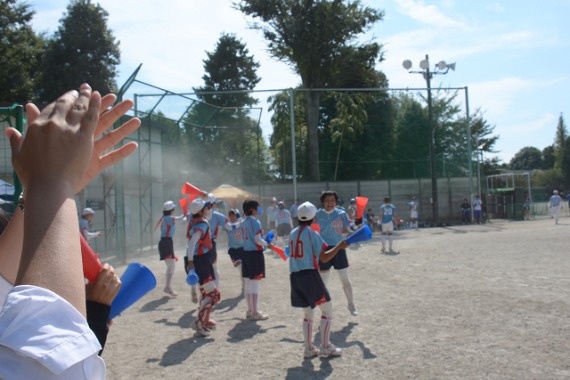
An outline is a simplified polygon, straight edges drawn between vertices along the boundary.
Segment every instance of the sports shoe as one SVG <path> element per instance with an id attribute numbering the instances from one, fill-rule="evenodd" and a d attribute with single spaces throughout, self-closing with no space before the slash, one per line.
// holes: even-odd
<path id="1" fill-rule="evenodd" d="M 200 328 L 198 325 L 198 321 L 195 321 L 194 324 L 194 328 L 199 335 L 205 337 L 210 336 L 210 331 L 208 328 L 204 327 Z"/>
<path id="2" fill-rule="evenodd" d="M 270 317 L 266 314 L 261 312 L 258 312 L 254 314 L 246 314 L 246 318 L 250 320 L 266 320 Z"/>
<path id="3" fill-rule="evenodd" d="M 165 287 L 164 290 L 164 292 L 170 295 L 175 297 L 176 295 L 177 297 L 178 293 L 174 291 L 171 287 Z"/>
<path id="4" fill-rule="evenodd" d="M 304 358 L 308 359 L 310 358 L 317 357 L 319 354 L 319 350 L 317 347 L 313 346 L 314 347 L 310 348 L 305 347 L 304 352 Z"/>
<path id="5" fill-rule="evenodd" d="M 217 322 L 215 320 L 211 319 L 210 319 L 206 322 L 205 326 L 207 329 L 212 330 L 216 329 L 217 325 Z"/>
<path id="6" fill-rule="evenodd" d="M 358 312 L 354 304 L 350 303 L 352 304 L 348 304 L 348 309 L 351 314 L 351 315 L 356 316 L 358 315 Z"/>
<path id="7" fill-rule="evenodd" d="M 320 354 L 322 356 L 331 357 L 337 357 L 342 355 L 342 349 L 335 347 L 331 342 L 328 347 L 324 348 L 321 344 L 320 350 L 319 348 Z"/>
<path id="8" fill-rule="evenodd" d="M 236 267 L 237 267 L 242 264 L 242 261 L 241 260 L 237 260 L 233 262 L 233 266 Z"/>
<path id="9" fill-rule="evenodd" d="M 192 302 L 194 303 L 198 303 L 198 300 L 197 293 L 193 287 L 191 291 Z"/>

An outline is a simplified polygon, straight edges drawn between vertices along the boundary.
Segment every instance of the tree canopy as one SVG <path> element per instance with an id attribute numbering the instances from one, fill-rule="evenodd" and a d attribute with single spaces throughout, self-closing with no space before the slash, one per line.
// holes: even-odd
<path id="1" fill-rule="evenodd" d="M 364 32 L 376 22 L 382 19 L 383 13 L 373 8 L 362 6 L 361 1 L 335 0 L 307 1 L 286 0 L 243 0 L 236 3 L 236 8 L 262 23 L 252 23 L 253 28 L 261 30 L 267 42 L 270 54 L 277 59 L 289 63 L 299 75 L 304 89 L 313 89 L 329 87 L 336 81 L 343 62 L 346 69 L 341 73 L 347 82 L 367 84 L 365 79 L 376 61 L 381 60 L 380 47 L 377 43 L 358 45 L 355 41 L 356 37 Z M 320 181 L 319 158 L 319 107 L 322 93 L 314 91 L 305 92 L 307 129 L 309 148 L 309 180 Z"/>
<path id="2" fill-rule="evenodd" d="M 0 6 L 0 101 L 23 104 L 32 100 L 37 83 L 37 75 L 40 71 L 40 61 L 44 46 L 43 36 L 36 34 L 31 27 L 31 23 L 34 13 L 29 4 L 19 2 L 15 0 L 2 0 Z"/>
<path id="3" fill-rule="evenodd" d="M 89 0 L 72 0 L 67 8 L 67 13 L 60 21 L 60 26 L 48 43 L 43 59 L 43 77 L 40 87 L 41 91 L 40 96 L 43 101 L 51 101 L 70 88 L 76 88 L 82 83 L 86 82 L 103 94 L 117 91 L 116 79 L 117 71 L 117 66 L 120 62 L 120 55 L 119 44 L 107 26 L 108 13 L 98 4 L 94 4 Z"/>

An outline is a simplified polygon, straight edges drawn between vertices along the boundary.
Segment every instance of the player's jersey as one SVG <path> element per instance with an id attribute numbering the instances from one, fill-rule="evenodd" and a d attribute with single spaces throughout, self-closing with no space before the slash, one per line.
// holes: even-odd
<path id="1" fill-rule="evenodd" d="M 241 224 L 243 244 L 244 251 L 259 251 L 264 248 L 255 242 L 255 235 L 262 235 L 263 231 L 262 230 L 261 223 L 254 217 L 250 215 L 245 218 Z"/>
<path id="2" fill-rule="evenodd" d="M 90 231 L 89 230 L 89 221 L 83 218 L 81 218 L 79 222 L 79 226 L 81 234 L 83 235 L 85 239 L 87 239 L 86 232 Z"/>
<path id="3" fill-rule="evenodd" d="M 561 198 L 559 195 L 554 195 L 550 197 L 550 200 L 552 207 L 558 207 L 560 204 L 562 199 Z"/>
<path id="4" fill-rule="evenodd" d="M 343 232 L 349 229 L 350 223 L 348 216 L 345 211 L 336 208 L 329 214 L 323 209 L 319 209 L 316 214 L 314 222 L 315 223 L 320 225 L 320 234 L 321 236 L 328 246 L 334 246 L 340 242 L 343 238 Z"/>
<path id="5" fill-rule="evenodd" d="M 288 211 L 290 210 L 282 209 L 283 210 L 277 209 L 276 214 L 277 225 L 285 224 L 289 225 L 291 220 L 291 213 Z"/>
<path id="6" fill-rule="evenodd" d="M 289 260 L 291 273 L 309 269 L 319 269 L 319 257 L 321 252 L 325 249 L 327 245 L 319 234 L 312 230 L 307 226 L 301 226 L 294 229 L 291 233 L 289 239 L 289 243 L 290 255 Z"/>
<path id="7" fill-rule="evenodd" d="M 241 225 L 238 223 L 234 224 L 232 224 L 233 229 L 231 230 L 227 230 L 228 236 L 228 244 L 229 248 L 235 248 L 233 249 L 241 248 L 243 247 L 243 243 L 242 230 Z"/>
<path id="8" fill-rule="evenodd" d="M 350 219 L 354 219 L 356 216 L 356 210 L 355 206 L 351 205 L 347 208 L 346 212 L 349 218 Z"/>
<path id="9" fill-rule="evenodd" d="M 295 203 L 290 207 L 290 211 L 292 218 L 297 218 L 298 216 L 297 212 L 298 210 L 298 206 L 300 206 L 296 203 Z"/>
<path id="10" fill-rule="evenodd" d="M 381 204 L 380 209 L 382 217 L 381 223 L 384 224 L 392 222 L 394 222 L 394 218 L 393 217 L 396 207 L 392 204 Z"/>
<path id="11" fill-rule="evenodd" d="M 166 215 L 162 217 L 161 228 L 161 238 L 171 238 L 174 236 L 176 228 L 175 221 L 175 219 L 171 216 L 173 215 Z"/>
<path id="12" fill-rule="evenodd" d="M 474 206 L 473 209 L 478 211 L 482 210 L 482 201 L 480 199 L 476 199 L 475 201 L 474 199 L 473 206 Z"/>
<path id="13" fill-rule="evenodd" d="M 410 205 L 410 210 L 413 211 L 417 211 L 419 206 L 419 203 L 415 201 L 412 201 L 408 202 L 409 207 Z"/>
<path id="14" fill-rule="evenodd" d="M 196 232 L 200 233 L 200 239 L 196 245 L 193 254 L 194 256 L 206 254 L 212 247 L 212 243 L 211 236 L 209 232 L 210 227 L 206 219 L 198 218 L 194 219 L 190 228 L 190 236 L 193 236 Z"/>
<path id="15" fill-rule="evenodd" d="M 276 206 L 268 206 L 267 209 L 267 214 L 270 222 L 275 221 L 276 219 L 276 213 L 278 209 L 278 207 Z"/>
<path id="16" fill-rule="evenodd" d="M 218 235 L 218 232 L 219 228 L 224 228 L 225 224 L 229 221 L 228 220 L 225 215 L 222 214 L 216 211 L 213 211 L 212 214 L 211 219 L 209 219 L 210 228 L 211 232 L 211 237 L 212 239 L 216 239 Z"/>

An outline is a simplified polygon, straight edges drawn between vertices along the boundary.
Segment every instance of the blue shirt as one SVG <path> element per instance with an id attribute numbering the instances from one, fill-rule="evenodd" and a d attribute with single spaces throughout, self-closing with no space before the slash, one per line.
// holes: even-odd
<path id="1" fill-rule="evenodd" d="M 278 207 L 276 206 L 269 206 L 266 211 L 270 222 L 276 220 L 276 213 L 278 209 Z"/>
<path id="2" fill-rule="evenodd" d="M 176 228 L 175 223 L 175 219 L 171 216 L 173 215 L 166 215 L 162 217 L 161 228 L 161 238 L 171 238 L 174 236 Z"/>
<path id="3" fill-rule="evenodd" d="M 255 235 L 261 235 L 263 231 L 262 230 L 261 224 L 255 217 L 250 215 L 246 217 L 243 221 L 241 225 L 243 244 L 244 251 L 259 251 L 264 248 L 255 242 Z"/>
<path id="4" fill-rule="evenodd" d="M 343 232 L 347 230 L 350 226 L 350 222 L 347 214 L 343 210 L 336 208 L 329 214 L 322 208 L 317 211 L 314 222 L 315 223 L 320 225 L 320 234 L 321 236 L 328 246 L 334 246 L 343 240 Z"/>
<path id="5" fill-rule="evenodd" d="M 382 219 L 381 223 L 384 224 L 389 223 L 394 221 L 393 217 L 396 207 L 392 204 L 383 204 L 380 206 L 381 216 L 382 214 Z"/>
<path id="6" fill-rule="evenodd" d="M 228 244 L 229 248 L 237 249 L 238 248 L 242 248 L 243 246 L 242 229 L 238 222 L 237 224 L 232 224 L 233 229 L 228 231 L 227 229 L 228 237 Z"/>
<path id="7" fill-rule="evenodd" d="M 212 211 L 212 217 L 209 221 L 211 232 L 211 237 L 212 239 L 216 239 L 218 234 L 218 230 L 220 226 L 224 229 L 224 227 L 228 220 L 227 220 L 226 216 L 216 211 Z"/>
<path id="8" fill-rule="evenodd" d="M 283 224 L 285 224 L 289 225 L 291 221 L 291 214 L 288 210 L 284 209 L 277 209 L 276 214 L 277 225 Z"/>
<path id="9" fill-rule="evenodd" d="M 561 197 L 558 195 L 554 195 L 552 196 L 551 196 L 550 200 L 552 207 L 556 207 L 560 205 L 561 201 Z"/>
<path id="10" fill-rule="evenodd" d="M 297 218 L 298 214 L 297 213 L 299 204 L 295 203 L 290 207 L 290 212 L 292 217 L 295 218 Z"/>
<path id="11" fill-rule="evenodd" d="M 325 249 L 327 245 L 319 234 L 312 230 L 307 226 L 301 226 L 294 229 L 291 233 L 289 239 L 289 243 L 290 255 L 289 260 L 291 273 L 309 269 L 319 269 L 319 257 L 321 252 Z"/>

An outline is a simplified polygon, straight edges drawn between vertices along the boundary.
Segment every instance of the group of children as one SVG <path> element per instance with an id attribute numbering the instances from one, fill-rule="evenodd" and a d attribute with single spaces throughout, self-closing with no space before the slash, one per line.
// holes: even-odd
<path id="1" fill-rule="evenodd" d="M 342 351 L 330 342 L 332 311 L 331 297 L 327 289 L 331 268 L 337 269 L 348 303 L 348 309 L 353 316 L 358 314 L 354 302 L 352 284 L 349 276 L 346 249 L 349 245 L 344 241 L 344 234 L 356 228 L 344 210 L 337 208 L 338 194 L 333 191 L 324 191 L 320 198 L 323 208 L 319 209 L 309 202 L 297 205 L 296 210 L 298 227 L 294 228 L 290 211 L 285 209 L 284 204 L 276 201 L 267 210 L 271 229 L 276 228 L 279 241 L 288 249 L 291 289 L 291 304 L 304 310 L 302 325 L 305 343 L 304 358 L 319 356 L 340 356 Z M 188 208 L 188 226 L 187 231 L 188 247 L 185 259 L 185 270 L 194 269 L 199 279 L 200 298 L 195 328 L 199 335 L 208 336 L 217 323 L 209 317 L 212 309 L 221 298 L 218 285 L 219 277 L 216 268 L 217 255 L 215 242 L 219 229 L 224 229 L 228 235 L 228 253 L 234 266 L 241 269 L 243 291 L 247 306 L 246 320 L 264 320 L 270 317 L 259 309 L 261 280 L 266 277 L 264 249 L 275 247 L 264 238 L 262 223 L 258 220 L 259 202 L 249 199 L 243 203 L 243 218 L 237 210 L 230 210 L 227 217 L 213 209 L 216 197 L 204 194 L 205 196 L 194 199 Z M 175 223 L 185 215 L 173 216 L 175 205 L 170 200 L 164 204 L 159 247 L 160 258 L 167 264 L 165 293 L 176 295 L 172 287 L 173 266 L 176 260 L 172 239 L 175 232 Z M 313 344 L 312 327 L 316 305 L 321 308 L 320 331 L 321 342 L 318 348 Z M 319 228 L 309 228 L 312 223 L 318 224 Z"/>

